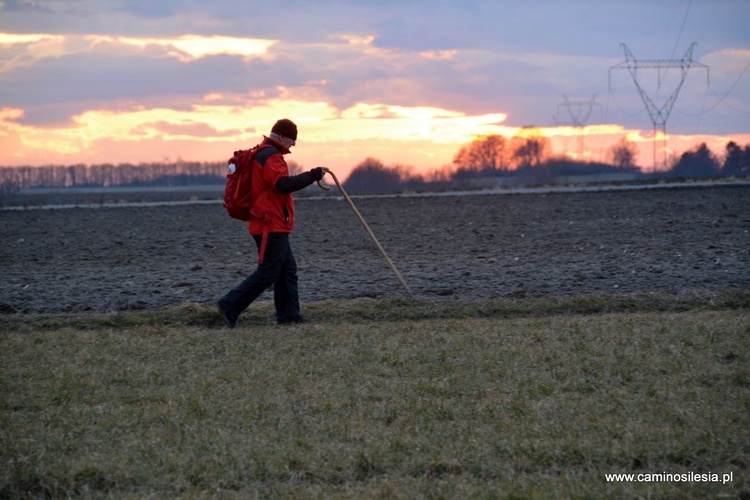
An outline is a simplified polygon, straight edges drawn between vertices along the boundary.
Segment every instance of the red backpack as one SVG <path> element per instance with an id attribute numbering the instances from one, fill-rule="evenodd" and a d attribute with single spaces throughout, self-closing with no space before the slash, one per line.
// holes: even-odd
<path id="1" fill-rule="evenodd" d="M 252 170 L 253 158 L 255 154 L 261 147 L 261 145 L 257 145 L 251 149 L 235 151 L 232 157 L 228 160 L 229 172 L 224 193 L 224 201 L 223 205 L 226 209 L 230 217 L 244 221 L 248 221 L 250 217 L 250 213 L 252 205 Z"/>

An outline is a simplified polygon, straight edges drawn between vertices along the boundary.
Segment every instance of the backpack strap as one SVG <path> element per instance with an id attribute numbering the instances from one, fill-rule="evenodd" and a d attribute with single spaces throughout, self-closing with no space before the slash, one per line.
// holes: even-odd
<path id="1" fill-rule="evenodd" d="M 260 167 L 265 167 L 266 161 L 272 156 L 276 154 L 281 154 L 281 152 L 273 146 L 269 144 L 262 144 L 259 149 L 254 156 L 254 160 L 258 162 L 262 166 Z"/>
<path id="2" fill-rule="evenodd" d="M 258 261 L 259 265 L 263 264 L 267 243 L 269 231 L 269 227 L 270 225 L 264 213 L 264 223 L 261 244 L 259 251 L 259 259 Z"/>

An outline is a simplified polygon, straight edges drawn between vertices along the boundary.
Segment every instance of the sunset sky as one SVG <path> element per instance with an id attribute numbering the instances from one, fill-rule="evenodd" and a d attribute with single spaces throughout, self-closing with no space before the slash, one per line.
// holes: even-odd
<path id="1" fill-rule="evenodd" d="M 694 41 L 693 60 L 710 68 L 691 68 L 667 123 L 668 147 L 679 154 L 704 141 L 720 155 L 729 140 L 750 144 L 750 0 L 455 0 L 289 0 L 282 2 L 219 0 L 0 0 L 0 165 L 87 164 L 186 160 L 222 161 L 236 149 L 255 145 L 278 118 L 287 117 L 299 124 L 298 143 L 289 159 L 307 168 L 325 165 L 344 175 L 368 156 L 425 171 L 449 164 L 459 147 L 484 134 L 514 135 L 523 126 L 537 126 L 551 139 L 554 153 L 577 155 L 579 130 L 571 125 L 587 116 L 583 143 L 585 160 L 604 160 L 611 145 L 624 136 L 638 143 L 641 167 L 652 168 L 652 123 L 628 70 L 609 70 L 625 60 L 624 42 L 637 60 L 681 59 Z M 657 105 L 664 104 L 681 79 L 680 69 L 641 71 L 637 78 Z"/>

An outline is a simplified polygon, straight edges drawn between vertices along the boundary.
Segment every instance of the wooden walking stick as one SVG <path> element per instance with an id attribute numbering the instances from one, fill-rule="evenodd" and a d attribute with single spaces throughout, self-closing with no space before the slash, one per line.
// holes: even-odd
<path id="1" fill-rule="evenodd" d="M 399 272 L 367 224 L 342 186 L 335 174 L 330 169 L 324 168 L 325 172 L 331 175 L 335 182 L 339 190 L 365 229 L 369 236 L 376 246 L 397 278 L 408 294 L 410 298 L 414 299 L 414 295 L 404 279 Z M 317 180 L 317 182 L 319 187 L 324 190 L 327 191 L 331 188 Z"/>

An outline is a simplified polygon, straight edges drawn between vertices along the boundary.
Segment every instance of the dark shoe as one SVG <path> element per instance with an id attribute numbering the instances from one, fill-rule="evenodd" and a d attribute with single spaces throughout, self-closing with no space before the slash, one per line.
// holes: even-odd
<path id="1" fill-rule="evenodd" d="M 278 322 L 279 325 L 294 324 L 306 324 L 313 323 L 314 321 L 301 315 L 297 316 L 297 317 L 289 319 L 279 319 Z"/>
<path id="2" fill-rule="evenodd" d="M 220 302 L 216 302 L 217 309 L 222 318 L 227 326 L 231 329 L 235 327 L 237 322 L 237 318 L 231 319 L 221 305 Z"/>

